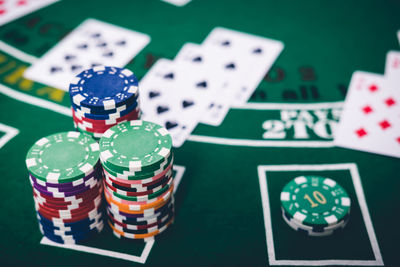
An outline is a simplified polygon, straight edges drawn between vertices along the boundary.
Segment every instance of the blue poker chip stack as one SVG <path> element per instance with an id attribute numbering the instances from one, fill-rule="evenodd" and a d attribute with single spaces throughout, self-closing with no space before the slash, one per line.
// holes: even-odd
<path id="1" fill-rule="evenodd" d="M 78 131 L 89 135 L 97 140 L 101 138 L 104 132 L 110 128 L 122 122 L 139 119 L 141 114 L 138 95 L 138 79 L 130 70 L 116 67 L 102 66 L 98 66 L 91 69 L 86 70 L 77 75 L 70 84 L 69 90 L 71 101 L 74 126 Z"/>

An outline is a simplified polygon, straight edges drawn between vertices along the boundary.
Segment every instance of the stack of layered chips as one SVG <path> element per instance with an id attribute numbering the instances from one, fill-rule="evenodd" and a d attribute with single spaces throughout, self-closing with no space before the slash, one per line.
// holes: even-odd
<path id="1" fill-rule="evenodd" d="M 55 242 L 73 244 L 93 236 L 104 228 L 101 209 L 102 199 L 102 172 L 99 160 L 99 147 L 96 141 L 90 137 L 78 132 L 62 132 L 45 137 L 37 141 L 29 150 L 26 159 L 26 163 L 29 173 L 29 178 L 32 186 L 35 205 L 40 231 L 49 239 Z"/>
<path id="2" fill-rule="evenodd" d="M 71 99 L 73 120 L 75 128 L 81 132 L 88 134 L 98 140 L 106 130 L 121 122 L 132 120 L 136 120 L 140 118 L 140 107 L 138 99 L 138 81 L 136 77 L 130 70 L 113 67 L 98 66 L 84 71 L 77 75 L 70 85 L 69 91 Z"/>
<path id="3" fill-rule="evenodd" d="M 162 232 L 174 221 L 174 203 L 173 194 L 174 182 L 172 173 L 173 163 L 172 142 L 170 135 L 166 129 L 161 126 L 147 121 L 136 120 L 119 124 L 107 130 L 99 141 L 100 149 L 100 158 L 104 174 L 104 192 L 107 203 L 108 222 L 113 231 L 114 235 L 131 239 L 149 239 Z"/>
<path id="4" fill-rule="evenodd" d="M 309 236 L 317 236 L 321 237 L 331 235 L 343 229 L 349 221 L 351 200 L 343 187 L 338 184 L 333 180 L 329 178 L 318 176 L 299 176 L 290 181 L 283 189 L 281 193 L 281 206 L 283 218 L 288 225 L 295 230 L 304 233 Z"/>

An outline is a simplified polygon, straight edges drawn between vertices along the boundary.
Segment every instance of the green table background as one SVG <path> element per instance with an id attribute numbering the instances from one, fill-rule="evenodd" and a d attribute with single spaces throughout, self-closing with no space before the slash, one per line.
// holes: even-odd
<path id="1" fill-rule="evenodd" d="M 154 243 L 145 264 L 149 266 L 169 265 L 174 266 L 267 266 L 274 263 L 267 251 L 274 247 L 276 260 L 314 260 L 316 265 L 327 259 L 371 261 L 371 266 L 376 264 L 364 218 L 361 213 L 362 200 L 356 193 L 349 170 L 315 170 L 267 172 L 267 179 L 270 215 L 265 217 L 272 224 L 273 244 L 267 244 L 264 211 L 260 188 L 258 165 L 302 165 L 351 164 L 357 167 L 368 210 L 379 249 L 385 266 L 397 266 L 399 261 L 399 213 L 400 163 L 398 159 L 332 147 L 332 129 L 328 127 L 324 135 L 314 130 L 317 123 L 336 123 L 351 75 L 356 70 L 383 73 L 386 53 L 391 49 L 399 49 L 396 32 L 400 27 L 400 1 L 238 1 L 194 0 L 184 7 L 177 7 L 157 0 L 137 1 L 63 1 L 55 4 L 0 27 L 0 40 L 10 46 L 38 58 L 86 18 L 90 17 L 149 34 L 152 42 L 126 66 L 141 78 L 158 57 L 173 58 L 185 42 L 200 43 L 214 27 L 221 26 L 280 40 L 285 44 L 284 50 L 247 105 L 232 109 L 220 127 L 198 126 L 189 140 L 180 148 L 175 150 L 177 165 L 186 167 L 176 195 L 176 216 L 174 225 Z M 30 96 L 69 107 L 69 96 L 65 92 L 23 79 L 21 75 L 30 62 L 19 60 L 12 52 L 0 49 L 0 123 L 18 129 L 19 133 L 0 149 L 0 170 L 2 175 L 0 228 L 2 235 L 0 246 L 0 265 L 43 266 L 123 266 L 142 265 L 135 262 L 38 244 L 42 238 L 37 226 L 30 186 L 25 165 L 25 153 L 37 139 L 53 133 L 73 129 L 71 117 L 32 104 L 22 96 Z M 350 194 L 352 201 L 351 221 L 342 233 L 326 238 L 307 238 L 289 228 L 280 217 L 279 193 L 285 183 L 295 176 L 313 173 L 329 176 L 341 183 Z M 298 136 L 292 127 L 287 129 L 284 139 L 265 139 L 263 123 L 268 120 L 282 120 L 281 115 L 288 110 L 308 112 L 312 117 L 312 127 L 307 128 L 306 136 Z M 142 241 L 124 242 L 116 239 L 107 228 L 100 236 L 85 245 L 136 255 L 140 255 L 144 245 Z M 327 111 L 328 117 L 322 121 L 317 115 L 319 110 Z M 265 105 L 265 103 L 291 103 L 291 105 Z M 301 141 L 299 147 L 291 147 L 292 141 Z M 317 142 L 317 147 L 303 147 L 311 142 Z M 323 102 L 322 107 L 313 104 Z"/>

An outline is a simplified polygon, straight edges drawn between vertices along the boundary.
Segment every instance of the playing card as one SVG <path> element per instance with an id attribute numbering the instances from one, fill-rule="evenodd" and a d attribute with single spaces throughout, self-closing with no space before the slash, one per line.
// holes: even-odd
<path id="1" fill-rule="evenodd" d="M 35 63 L 24 73 L 24 77 L 61 89 L 68 91 L 69 83 L 77 74 L 86 69 L 101 65 L 110 66 L 123 67 L 150 42 L 150 38 L 148 35 L 133 31 L 110 24 L 93 19 L 87 19 L 72 32 L 44 55 L 40 60 Z"/>
<path id="2" fill-rule="evenodd" d="M 161 0 L 163 1 L 176 6 L 183 6 L 190 2 L 192 0 Z"/>
<path id="3" fill-rule="evenodd" d="M 205 72 L 208 77 L 214 80 L 219 80 L 221 85 L 206 112 L 202 115 L 201 122 L 203 123 L 216 126 L 220 125 L 225 117 L 235 96 L 240 93 L 241 87 L 240 85 L 241 79 L 238 79 L 241 73 L 244 73 L 244 69 L 241 69 L 241 65 L 228 53 L 212 46 L 210 47 L 205 47 L 191 43 L 186 43 L 177 54 L 174 60 L 176 62 L 185 62 L 187 66 L 194 71 Z"/>
<path id="4" fill-rule="evenodd" d="M 335 133 L 335 145 L 347 148 L 391 156 L 396 157 L 400 157 L 400 90 L 388 86 L 385 76 L 358 71 L 353 74 L 347 95 L 342 115 L 339 124 Z"/>
<path id="5" fill-rule="evenodd" d="M 283 48 L 283 42 L 273 40 L 266 38 L 257 36 L 220 27 L 216 27 L 207 37 L 202 44 L 205 47 L 213 47 L 219 50 L 219 53 L 226 53 L 230 54 L 232 60 L 235 60 L 239 64 L 236 66 L 245 71 L 240 77 L 242 83 L 243 82 L 240 92 L 233 100 L 233 104 L 242 104 L 248 101 L 250 97 L 268 71 L 279 55 Z"/>
<path id="6" fill-rule="evenodd" d="M 25 15 L 33 12 L 39 9 L 59 1 L 60 0 L 4 0 L 0 2 L 0 26 Z"/>
<path id="7" fill-rule="evenodd" d="M 141 106 L 143 114 L 142 118 L 146 120 L 152 121 L 164 126 L 169 130 L 173 139 L 173 143 L 175 147 L 181 146 L 196 126 L 209 104 L 219 85 L 218 82 L 210 78 L 206 77 L 205 73 L 193 71 L 183 63 L 178 63 L 165 59 L 161 59 L 156 62 L 145 76 L 140 82 L 140 94 Z"/>
<path id="8" fill-rule="evenodd" d="M 390 86 L 399 90 L 400 90 L 400 51 L 389 51 L 387 54 L 386 59 L 385 72 L 385 76 L 389 85 Z"/>

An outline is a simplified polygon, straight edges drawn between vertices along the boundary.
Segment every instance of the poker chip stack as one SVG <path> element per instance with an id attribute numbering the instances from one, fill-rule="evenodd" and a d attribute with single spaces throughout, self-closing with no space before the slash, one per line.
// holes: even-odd
<path id="1" fill-rule="evenodd" d="M 108 222 L 115 235 L 120 238 L 137 239 L 149 239 L 163 232 L 173 222 L 174 214 L 174 201 L 173 194 L 174 182 L 172 174 L 173 158 L 171 137 L 166 129 L 154 123 L 140 120 L 135 120 L 116 125 L 105 132 L 99 142 L 100 148 L 100 159 L 103 167 L 104 177 L 104 193 L 107 204 Z"/>
<path id="2" fill-rule="evenodd" d="M 113 67 L 98 66 L 84 71 L 77 75 L 71 83 L 69 89 L 71 100 L 73 120 L 75 128 L 81 132 L 89 135 L 98 140 L 106 130 L 119 123 L 126 121 L 139 119 L 141 115 L 138 96 L 138 81 L 136 77 L 130 70 Z"/>
<path id="3" fill-rule="evenodd" d="M 304 233 L 309 236 L 328 236 L 343 229 L 349 220 L 350 216 L 350 210 L 351 200 L 344 189 L 332 179 L 318 176 L 301 176 L 295 178 L 284 187 L 281 193 L 281 206 L 283 218 L 288 225 L 295 230 Z"/>
<path id="4" fill-rule="evenodd" d="M 40 230 L 44 236 L 55 242 L 71 244 L 84 240 L 100 232 L 104 226 L 101 209 L 102 195 L 102 171 L 99 159 L 99 147 L 96 141 L 89 137 L 78 132 L 62 132 L 45 137 L 37 141 L 30 149 L 27 154 L 26 163 L 29 173 L 29 179 L 32 185 L 34 201 Z"/>

